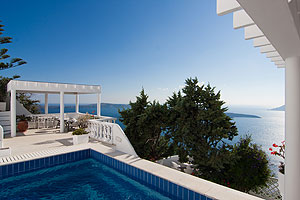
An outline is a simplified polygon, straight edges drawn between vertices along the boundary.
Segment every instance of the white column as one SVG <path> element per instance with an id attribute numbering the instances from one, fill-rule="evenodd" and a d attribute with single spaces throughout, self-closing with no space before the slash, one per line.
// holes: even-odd
<path id="1" fill-rule="evenodd" d="M 48 114 L 48 93 L 46 93 L 45 96 L 45 114 Z"/>
<path id="2" fill-rule="evenodd" d="M 99 116 L 100 118 L 101 114 L 101 93 L 98 93 L 97 96 L 97 116 Z"/>
<path id="3" fill-rule="evenodd" d="M 76 94 L 76 113 L 79 113 L 79 94 Z"/>
<path id="4" fill-rule="evenodd" d="M 64 92 L 60 92 L 60 132 L 63 133 L 64 133 L 64 127 L 65 129 L 64 120 Z"/>
<path id="5" fill-rule="evenodd" d="M 300 195 L 300 188 L 299 190 L 300 182 L 300 157 L 299 153 L 300 141 L 300 57 L 291 57 L 286 59 L 285 82 L 285 103 L 286 107 L 285 116 L 285 140 L 286 144 L 285 171 L 285 190 L 284 199 L 291 200 L 295 199 L 299 199 Z"/>
<path id="6" fill-rule="evenodd" d="M 11 101 L 10 105 L 11 123 L 11 137 L 15 137 L 16 135 L 16 90 L 11 90 Z"/>

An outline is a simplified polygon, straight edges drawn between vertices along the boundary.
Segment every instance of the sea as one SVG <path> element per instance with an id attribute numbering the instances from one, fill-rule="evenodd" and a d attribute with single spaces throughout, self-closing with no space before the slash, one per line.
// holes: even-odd
<path id="1" fill-rule="evenodd" d="M 268 148 L 272 148 L 273 143 L 280 144 L 284 139 L 284 111 L 276 111 L 266 107 L 244 106 L 228 106 L 228 112 L 240 114 L 244 114 L 244 117 L 233 117 L 233 121 L 235 122 L 238 129 L 239 135 L 233 139 L 233 143 L 237 143 L 240 137 L 244 137 L 246 135 L 251 135 L 253 142 L 261 146 L 262 150 L 266 152 L 268 156 L 270 168 L 273 174 L 273 176 L 277 177 L 279 162 L 283 160 L 277 156 L 272 155 Z M 101 115 L 114 117 L 119 119 L 116 122 L 124 129 L 125 127 L 119 120 L 120 115 L 118 111 L 129 108 L 129 105 L 125 104 L 116 104 L 103 103 L 101 106 Z M 78 110 L 82 113 L 96 114 L 96 104 L 81 104 Z M 49 113 L 59 113 L 59 104 L 49 104 Z M 65 104 L 65 112 L 75 112 L 75 104 Z M 44 113 L 44 107 L 45 106 L 41 105 L 41 113 Z M 251 117 L 251 115 L 257 116 L 259 117 Z M 235 116 L 240 116 L 238 115 L 232 115 Z"/>

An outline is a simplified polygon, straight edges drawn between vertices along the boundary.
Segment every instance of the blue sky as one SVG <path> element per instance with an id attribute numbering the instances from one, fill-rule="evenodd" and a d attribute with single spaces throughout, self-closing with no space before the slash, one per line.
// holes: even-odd
<path id="1" fill-rule="evenodd" d="M 191 77 L 197 77 L 202 82 L 215 86 L 217 90 L 221 90 L 222 98 L 229 105 L 259 105 L 271 107 L 284 105 L 284 69 L 279 69 L 256 48 L 252 47 L 252 41 L 245 41 L 243 37 L 243 30 L 233 30 L 232 25 L 232 15 L 217 17 L 215 0 L 92 0 L 85 1 L 79 0 L 58 0 L 28 1 L 2 0 L 0 11 L 0 19 L 5 26 L 5 35 L 13 37 L 13 43 L 7 46 L 12 57 L 20 57 L 27 61 L 27 65 L 12 69 L 0 71 L 1 76 L 21 75 L 21 80 L 30 80 L 90 84 L 99 84 L 103 87 L 102 102 L 119 103 L 127 103 L 135 98 L 143 87 L 151 100 L 156 99 L 162 102 L 175 91 L 182 87 L 186 78 Z M 96 102 L 96 96 L 81 96 L 80 101 L 86 103 Z M 50 102 L 54 103 L 59 101 L 56 95 L 50 95 Z M 65 102 L 70 103 L 75 102 L 75 97 L 69 95 Z M 36 96 L 42 100 L 43 96 Z"/>

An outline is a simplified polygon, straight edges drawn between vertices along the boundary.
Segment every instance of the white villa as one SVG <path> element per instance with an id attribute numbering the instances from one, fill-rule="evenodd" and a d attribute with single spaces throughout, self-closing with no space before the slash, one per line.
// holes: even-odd
<path id="1" fill-rule="evenodd" d="M 153 185 L 152 177 L 157 177 L 173 184 L 179 188 L 184 187 L 188 191 L 187 195 L 179 193 L 173 194 L 174 190 L 167 187 L 165 193 L 171 193 L 180 199 L 207 199 L 223 199 L 234 200 L 246 199 L 251 200 L 262 198 L 244 193 L 216 184 L 149 161 L 139 158 L 128 139 L 119 125 L 115 123 L 115 118 L 101 115 L 101 85 L 89 85 L 43 82 L 11 80 L 8 85 L 7 91 L 10 95 L 9 109 L 1 110 L 0 104 L 0 179 L 8 175 L 13 175 L 3 171 L 1 167 L 16 165 L 21 162 L 25 162 L 44 158 L 48 156 L 56 156 L 76 151 L 87 150 L 96 151 L 112 159 L 110 166 L 119 168 L 118 162 L 126 163 L 132 174 L 141 169 L 149 177 L 145 182 Z M 285 175 L 284 200 L 295 200 L 300 198 L 300 157 L 298 152 L 300 145 L 300 56 L 300 0 L 217 0 L 217 14 L 222 15 L 233 13 L 233 29 L 245 28 L 245 40 L 253 39 L 253 46 L 259 48 L 261 53 L 265 54 L 278 68 L 285 68 L 285 98 L 286 102 L 285 121 L 286 163 Z M 83 113 L 79 113 L 79 95 L 92 94 L 97 95 L 97 110 L 96 117 L 88 121 L 88 127 L 90 140 L 88 144 L 73 145 L 71 132 L 66 126 L 71 119 L 76 121 Z M 45 95 L 45 114 L 32 115 L 15 99 L 18 92 L 40 93 Z M 18 135 L 16 125 L 16 116 L 22 114 L 29 116 L 36 120 L 29 124 L 30 129 L 23 135 Z M 52 94 L 60 94 L 60 113 L 48 114 L 48 97 Z M 64 113 L 64 98 L 65 94 L 74 95 L 76 102 L 75 113 Z"/>

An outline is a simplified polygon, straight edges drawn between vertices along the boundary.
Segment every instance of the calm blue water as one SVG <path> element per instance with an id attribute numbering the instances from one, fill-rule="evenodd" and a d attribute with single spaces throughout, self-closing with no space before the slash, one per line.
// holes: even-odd
<path id="1" fill-rule="evenodd" d="M 262 118 L 245 118 L 237 117 L 233 119 L 236 123 L 239 132 L 239 136 L 234 139 L 234 143 L 238 141 L 240 136 L 243 136 L 247 134 L 251 134 L 253 140 L 256 144 L 261 145 L 263 150 L 269 155 L 270 163 L 270 167 L 276 176 L 278 170 L 277 166 L 281 160 L 278 156 L 271 156 L 269 149 L 272 145 L 274 143 L 280 144 L 284 139 L 284 111 L 272 111 L 267 108 L 263 107 L 252 107 L 234 106 L 230 106 L 228 112 L 238 113 L 243 114 L 247 114 L 260 116 Z M 114 104 L 102 104 L 101 109 L 102 115 L 107 116 L 119 118 L 120 116 L 118 112 L 118 109 L 128 108 L 128 105 Z M 85 113 L 87 112 L 91 114 L 96 110 L 96 105 L 80 105 L 80 112 Z M 59 105 L 49 105 L 49 112 L 54 113 L 59 113 Z M 75 112 L 75 105 L 65 105 L 65 112 Z M 118 121 L 116 122 L 124 129 L 124 125 Z"/>
<path id="2" fill-rule="evenodd" d="M 231 112 L 256 115 L 260 116 L 262 118 L 235 118 L 233 119 L 236 123 L 239 132 L 239 136 L 235 138 L 234 142 L 238 141 L 239 137 L 248 134 L 252 135 L 253 142 L 259 145 L 261 145 L 263 150 L 269 155 L 270 167 L 273 173 L 277 176 L 279 161 L 284 161 L 277 156 L 271 155 L 269 149 L 273 143 L 280 144 L 284 139 L 284 125 L 285 127 L 284 118 L 285 111 L 276 111 L 268 110 L 268 108 L 262 107 L 230 107 L 229 110 Z"/>
<path id="3" fill-rule="evenodd" d="M 21 175 L 0 180 L 0 200 L 9 199 L 9 200 L 26 199 L 75 199 L 81 200 L 84 199 L 96 199 L 117 200 L 121 199 L 136 200 L 170 199 L 161 194 L 123 175 L 101 163 L 92 159 L 88 159 L 80 161 L 57 166 Z"/>

